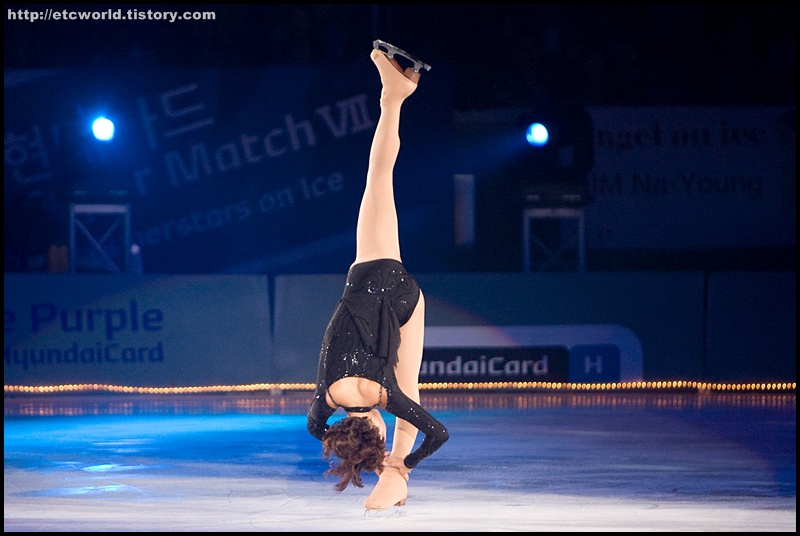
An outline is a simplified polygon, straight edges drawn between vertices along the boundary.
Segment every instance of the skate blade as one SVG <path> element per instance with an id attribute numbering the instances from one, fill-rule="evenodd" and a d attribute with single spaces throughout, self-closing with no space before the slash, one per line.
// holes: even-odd
<path id="1" fill-rule="evenodd" d="M 429 71 L 431 70 L 431 66 L 421 60 L 399 48 L 382 40 L 377 39 L 373 41 L 373 48 L 376 49 L 385 48 L 388 58 L 392 58 L 397 54 L 413 63 L 413 70 L 418 73 L 422 69 Z"/>
<path id="2" fill-rule="evenodd" d="M 366 509 L 364 515 L 365 519 L 378 519 L 393 518 L 402 517 L 404 514 L 403 510 L 401 506 L 394 506 L 387 508 L 378 510 L 374 509 Z"/>

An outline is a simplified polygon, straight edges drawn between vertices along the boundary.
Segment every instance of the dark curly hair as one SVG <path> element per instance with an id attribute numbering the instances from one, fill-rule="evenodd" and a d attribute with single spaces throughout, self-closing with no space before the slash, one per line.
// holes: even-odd
<path id="1" fill-rule="evenodd" d="M 385 457 L 385 441 L 377 427 L 367 417 L 346 417 L 330 425 L 322 440 L 324 458 L 329 461 L 334 454 L 340 461 L 337 465 L 332 461 L 329 469 L 323 475 L 339 476 L 341 480 L 334 486 L 335 490 L 341 492 L 352 482 L 355 486 L 360 488 L 364 487 L 361 477 L 361 471 L 374 472 L 381 468 Z"/>

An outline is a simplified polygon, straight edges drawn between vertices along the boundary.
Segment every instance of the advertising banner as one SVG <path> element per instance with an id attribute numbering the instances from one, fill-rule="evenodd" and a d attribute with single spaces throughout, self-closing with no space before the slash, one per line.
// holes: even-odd
<path id="1" fill-rule="evenodd" d="M 119 386 L 172 387 L 245 384 L 269 381 L 273 363 L 268 286 L 266 276 L 216 275 L 212 276 L 24 275 L 6 274 L 4 278 L 4 385 L 30 385 L 107 384 Z"/>

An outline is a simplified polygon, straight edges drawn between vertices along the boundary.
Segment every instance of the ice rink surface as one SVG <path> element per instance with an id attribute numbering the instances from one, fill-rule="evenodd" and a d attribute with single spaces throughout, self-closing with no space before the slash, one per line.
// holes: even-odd
<path id="1" fill-rule="evenodd" d="M 305 412 L 311 394 L 304 392 L 197 395 L 157 395 L 6 396 L 4 403 L 4 531 L 63 532 L 346 532 L 574 532 L 796 532 L 796 393 L 600 392 L 479 392 L 423 393 L 421 402 L 450 430 L 450 441 L 411 472 L 407 505 L 368 516 L 362 505 L 377 477 L 369 474 L 362 489 L 351 487 L 339 494 L 333 490 L 334 480 L 322 476 L 328 464 L 321 456 L 321 444 L 306 431 Z M 394 420 L 386 415 L 390 431 Z"/>

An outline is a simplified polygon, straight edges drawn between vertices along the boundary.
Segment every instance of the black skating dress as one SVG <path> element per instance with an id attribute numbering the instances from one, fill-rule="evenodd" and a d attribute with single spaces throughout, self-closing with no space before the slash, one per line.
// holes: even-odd
<path id="1" fill-rule="evenodd" d="M 420 287 L 399 261 L 391 259 L 378 259 L 353 265 L 348 273 L 345 288 L 324 334 L 319 361 L 315 392 L 307 414 L 308 431 L 320 441 L 329 427 L 327 421 L 336 410 L 326 403 L 327 388 L 340 379 L 347 377 L 363 377 L 379 383 L 386 391 L 386 411 L 411 423 L 425 436 L 421 445 L 403 460 L 406 467 L 411 468 L 440 448 L 449 437 L 447 428 L 417 403 L 404 394 L 398 384 L 394 369 L 398 356 L 397 352 L 400 342 L 400 327 L 409 320 L 419 299 Z"/>

